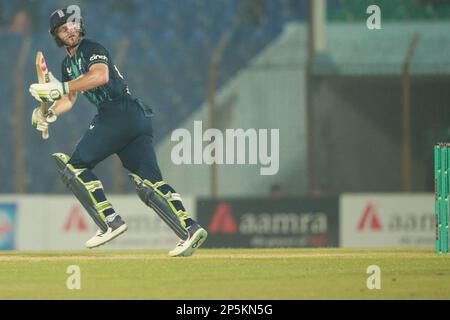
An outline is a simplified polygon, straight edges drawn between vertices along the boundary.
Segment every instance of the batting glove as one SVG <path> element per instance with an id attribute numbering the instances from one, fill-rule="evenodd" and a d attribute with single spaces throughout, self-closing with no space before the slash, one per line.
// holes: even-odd
<path id="1" fill-rule="evenodd" d="M 54 110 L 50 107 L 47 111 L 47 113 L 45 115 L 46 120 L 48 123 L 52 123 L 56 121 L 57 120 L 57 116 Z"/>
<path id="2" fill-rule="evenodd" d="M 33 126 L 35 126 L 38 131 L 40 131 L 44 132 L 48 130 L 48 127 L 49 123 L 54 123 L 57 119 L 57 117 L 53 109 L 49 108 L 48 112 L 44 115 L 40 109 L 40 107 L 38 107 L 33 110 L 32 117 L 31 121 Z"/>
<path id="3" fill-rule="evenodd" d="M 61 99 L 65 94 L 69 93 L 68 83 L 66 82 L 61 83 L 60 81 L 53 77 L 53 76 L 50 72 L 50 83 L 35 83 L 30 86 L 29 90 L 32 96 L 37 100 L 41 102 L 52 102 Z"/>

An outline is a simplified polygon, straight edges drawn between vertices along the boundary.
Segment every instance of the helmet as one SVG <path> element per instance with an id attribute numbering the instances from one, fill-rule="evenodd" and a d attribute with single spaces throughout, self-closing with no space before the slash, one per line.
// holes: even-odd
<path id="1" fill-rule="evenodd" d="M 76 19 L 77 6 L 68 6 L 68 7 L 56 10 L 51 14 L 50 19 L 50 26 L 49 33 L 53 36 L 56 43 L 59 47 L 65 46 L 64 44 L 55 32 L 58 27 L 66 23 L 71 19 Z M 85 36 L 85 31 L 84 27 L 83 20 L 79 13 L 79 20 L 81 29 L 80 34 L 81 36 Z M 80 12 L 78 6 L 78 13 Z"/>

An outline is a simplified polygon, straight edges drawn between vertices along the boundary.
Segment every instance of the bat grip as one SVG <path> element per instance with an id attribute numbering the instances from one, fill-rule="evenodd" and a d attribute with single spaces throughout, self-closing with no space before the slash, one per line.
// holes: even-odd
<path id="1" fill-rule="evenodd" d="M 48 110 L 48 104 L 43 102 L 42 102 L 40 106 L 40 110 L 42 114 L 43 115 L 45 116 L 47 114 Z M 47 140 L 49 137 L 49 133 L 48 129 L 42 132 L 42 139 Z"/>
<path id="2" fill-rule="evenodd" d="M 48 109 L 48 104 L 43 102 L 41 102 L 40 109 L 40 110 L 43 116 L 44 114 L 44 117 L 47 113 Z"/>
<path id="3" fill-rule="evenodd" d="M 49 137 L 49 133 L 48 129 L 42 132 L 42 139 L 47 140 Z"/>

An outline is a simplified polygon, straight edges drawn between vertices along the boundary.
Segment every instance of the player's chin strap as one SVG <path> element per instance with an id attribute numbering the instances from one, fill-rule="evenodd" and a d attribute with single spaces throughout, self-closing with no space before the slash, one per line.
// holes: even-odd
<path id="1" fill-rule="evenodd" d="M 67 162 L 71 159 L 68 155 L 61 153 L 54 153 L 53 156 L 56 161 L 59 175 L 64 184 L 68 187 L 80 202 L 97 225 L 103 232 L 107 231 L 108 227 L 105 221 L 105 216 L 103 212 L 108 209 L 112 208 L 111 204 L 106 199 L 97 200 L 99 191 L 103 191 L 102 183 L 99 180 L 87 181 L 82 178 L 90 173 L 88 169 L 77 169 Z"/>
<path id="2" fill-rule="evenodd" d="M 174 192 L 174 190 L 167 184 L 163 181 L 153 183 L 146 179 L 143 179 L 135 174 L 129 174 L 130 177 L 135 184 L 137 192 L 140 198 L 145 204 L 153 209 L 161 218 L 176 234 L 181 240 L 187 240 L 189 236 L 188 232 L 186 229 L 186 224 L 184 220 L 190 218 L 188 214 L 185 210 L 182 204 L 180 195 Z"/>

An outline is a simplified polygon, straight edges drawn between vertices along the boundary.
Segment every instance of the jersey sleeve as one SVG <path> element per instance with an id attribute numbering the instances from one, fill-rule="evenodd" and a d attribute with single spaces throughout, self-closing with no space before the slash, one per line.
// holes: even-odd
<path id="1" fill-rule="evenodd" d="M 99 63 L 103 63 L 108 65 L 109 61 L 109 53 L 104 47 L 99 44 L 94 42 L 90 42 L 89 45 L 84 48 L 84 54 L 87 60 L 87 71 L 94 64 Z"/>

